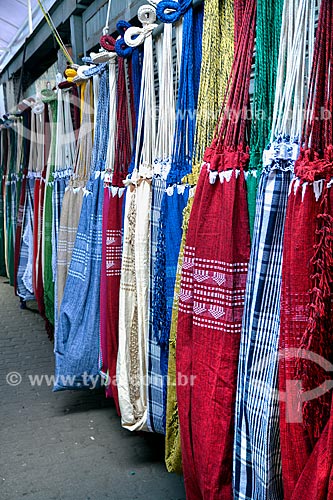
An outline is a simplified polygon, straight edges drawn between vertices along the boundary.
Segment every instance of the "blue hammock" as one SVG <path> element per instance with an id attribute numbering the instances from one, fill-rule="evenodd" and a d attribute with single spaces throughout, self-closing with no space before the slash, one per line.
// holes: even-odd
<path id="1" fill-rule="evenodd" d="M 94 148 L 92 157 L 91 176 L 85 192 L 76 239 L 59 315 L 55 356 L 56 360 L 55 381 L 54 390 L 75 389 L 88 389 L 100 385 L 99 339 L 100 329 L 100 282 L 102 247 L 102 210 L 104 190 L 103 177 L 107 152 L 109 121 L 109 92 L 107 71 L 103 69 L 100 81 Z"/>

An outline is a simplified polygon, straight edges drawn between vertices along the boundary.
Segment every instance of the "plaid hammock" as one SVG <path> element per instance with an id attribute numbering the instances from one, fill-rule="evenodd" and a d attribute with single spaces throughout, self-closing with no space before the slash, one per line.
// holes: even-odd
<path id="1" fill-rule="evenodd" d="M 147 424 L 150 431 L 153 432 L 164 433 L 163 421 L 164 417 L 163 380 L 161 373 L 160 358 L 161 350 L 155 339 L 153 325 L 154 311 L 152 306 L 153 302 L 154 284 L 154 273 L 156 262 L 156 258 L 158 239 L 159 223 L 162 200 L 165 189 L 165 180 L 160 177 L 154 176 L 152 180 L 151 226 L 150 229 L 150 305 L 149 328 L 147 369 L 148 371 L 148 411 Z"/>
<path id="2" fill-rule="evenodd" d="M 283 498 L 278 418 L 279 412 L 279 404 L 274 391 L 277 387 L 278 349 L 282 257 L 284 226 L 289 187 L 293 169 L 293 161 L 277 160 L 265 169 L 260 178 L 256 202 L 257 206 L 245 299 L 245 305 L 241 341 L 237 393 L 235 442 L 234 447 L 234 497 L 251 499 L 255 496 L 272 500 Z M 254 474 L 257 481 L 251 480 Z"/>
<path id="3" fill-rule="evenodd" d="M 22 230 L 22 226 L 24 214 L 26 195 L 26 190 L 28 167 L 29 154 L 30 142 L 27 136 L 23 137 L 22 150 L 22 165 L 20 175 L 20 195 L 18 199 L 17 217 L 17 221 L 15 239 L 14 273 L 15 277 L 15 294 L 18 295 L 17 287 L 18 279 L 18 269 L 20 257 L 21 244 Z M 29 130 L 31 118 L 30 115 L 31 111 L 29 107 L 22 114 L 22 122 L 23 130 Z M 1 202 L 1 196 L 0 198 L 0 204 Z"/>
<path id="4" fill-rule="evenodd" d="M 172 24 L 168 23 L 164 25 L 163 39 L 159 38 L 156 42 L 155 47 L 159 73 L 159 113 L 152 183 L 152 197 L 150 219 L 150 262 L 149 285 L 149 321 L 147 367 L 148 376 L 147 387 L 147 424 L 149 431 L 164 434 L 163 422 L 164 418 L 163 380 L 160 361 L 161 350 L 154 335 L 154 310 L 153 306 L 156 259 L 158 247 L 158 235 L 162 201 L 166 185 L 166 178 L 171 166 L 172 144 L 175 122 L 175 101 L 174 78 L 175 67 L 172 58 Z M 177 56 L 178 57 L 179 25 L 175 31 Z"/>
<path id="5" fill-rule="evenodd" d="M 24 206 L 22 217 L 22 236 L 20 244 L 20 250 L 18 262 L 17 277 L 17 294 L 21 297 L 23 301 L 34 300 L 34 295 L 32 277 L 33 247 L 33 231 L 34 195 L 35 179 L 31 172 L 29 172 L 25 180 L 25 184 L 22 189 L 21 204 L 21 210 Z"/>
<path id="6" fill-rule="evenodd" d="M 161 206 L 161 214 L 159 222 L 159 226 L 158 237 L 154 275 L 155 280 L 154 287 L 154 300 L 152 305 L 154 310 L 153 322 L 155 339 L 160 348 L 159 362 L 160 366 L 159 368 L 163 382 L 162 417 L 163 432 L 165 433 L 166 419 L 167 385 L 169 346 L 169 340 L 176 273 L 182 234 L 183 211 L 187 204 L 190 186 L 186 185 L 175 185 L 167 188 L 162 199 Z"/>
<path id="7" fill-rule="evenodd" d="M 203 8 L 194 11 L 191 5 L 183 17 L 181 62 L 176 111 L 176 119 L 172 155 L 168 159 L 169 165 L 166 174 L 166 189 L 160 202 L 160 213 L 157 237 L 157 249 L 154 255 L 153 280 L 151 314 L 153 329 L 153 339 L 150 345 L 152 349 L 152 358 L 149 381 L 151 385 L 156 385 L 157 402 L 149 402 L 149 408 L 156 406 L 155 413 L 151 413 L 151 418 L 160 432 L 165 433 L 166 425 L 166 409 L 168 384 L 167 380 L 168 370 L 169 338 L 176 271 L 182 234 L 182 215 L 188 199 L 189 186 L 181 183 L 183 176 L 191 172 L 191 161 L 193 150 L 195 126 L 195 111 L 197 104 L 199 86 L 201 55 L 201 40 L 203 17 Z"/>

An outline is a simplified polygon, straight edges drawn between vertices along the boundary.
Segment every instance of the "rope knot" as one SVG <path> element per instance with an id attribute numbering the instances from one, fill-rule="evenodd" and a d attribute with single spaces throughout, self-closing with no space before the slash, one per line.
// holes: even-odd
<path id="1" fill-rule="evenodd" d="M 187 0 L 181 1 L 179 3 L 173 0 L 162 0 L 157 4 L 156 9 L 156 13 L 159 20 L 164 23 L 174 23 L 178 21 L 182 15 L 184 15 L 189 8 L 191 4 L 191 0 Z"/>
<path id="2" fill-rule="evenodd" d="M 113 52 L 115 51 L 115 47 L 116 41 L 113 37 L 107 34 L 105 35 L 103 35 L 100 39 L 100 43 L 101 47 L 108 51 Z"/>
<path id="3" fill-rule="evenodd" d="M 135 27 L 131 27 L 126 30 L 124 36 L 124 40 L 127 46 L 133 48 L 138 46 L 142 44 L 147 37 L 150 36 L 153 30 L 158 25 L 153 23 L 156 19 L 156 13 L 155 8 L 149 5 L 144 5 L 139 8 L 138 13 L 138 18 L 142 24 L 143 28 Z"/>
<path id="4" fill-rule="evenodd" d="M 68 84 L 73 84 L 73 81 L 76 76 L 77 78 L 77 73 L 76 69 L 70 68 L 66 68 L 66 71 L 65 69 L 64 74 L 66 78 Z M 60 83 L 59 86 L 61 85 Z"/>
<path id="5" fill-rule="evenodd" d="M 97 74 L 101 74 L 105 69 L 107 65 L 107 63 L 103 63 L 96 66 L 91 66 L 87 69 L 84 72 L 85 77 L 88 78 L 89 78 Z M 116 54 L 113 54 L 114 57 L 112 58 L 110 62 L 115 61 Z"/>
<path id="6" fill-rule="evenodd" d="M 116 41 L 115 46 L 115 50 L 119 57 L 126 58 L 132 55 L 133 49 L 132 47 L 127 46 L 124 40 L 124 35 L 127 30 L 127 29 L 131 28 L 131 24 L 124 20 L 120 20 L 117 24 L 117 28 L 119 35 L 119 36 Z"/>

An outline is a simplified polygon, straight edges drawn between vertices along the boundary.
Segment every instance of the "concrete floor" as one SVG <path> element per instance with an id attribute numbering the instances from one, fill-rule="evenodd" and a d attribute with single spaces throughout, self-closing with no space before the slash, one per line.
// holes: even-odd
<path id="1" fill-rule="evenodd" d="M 19 301 L 5 279 L 0 278 L 0 494 L 0 500 L 100 500 L 104 499 L 121 500 L 185 500 L 185 496 L 182 478 L 167 472 L 163 460 L 163 436 L 147 434 L 133 434 L 122 428 L 112 402 L 105 399 L 103 392 L 90 391 L 82 393 L 70 391 L 54 393 L 45 381 L 40 387 L 31 385 L 29 375 L 52 375 L 54 371 L 53 346 L 48 339 L 41 319 L 38 314 L 19 308 Z"/>

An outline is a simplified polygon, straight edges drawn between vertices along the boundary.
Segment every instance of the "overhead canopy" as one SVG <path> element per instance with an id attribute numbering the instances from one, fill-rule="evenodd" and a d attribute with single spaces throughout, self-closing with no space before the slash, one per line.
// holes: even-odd
<path id="1" fill-rule="evenodd" d="M 37 0 L 0 0 L 0 72 L 15 54 L 23 44 L 26 37 L 30 35 L 32 31 L 42 19 L 43 15 L 38 5 Z M 56 0 L 43 0 L 43 5 L 47 11 Z"/>

